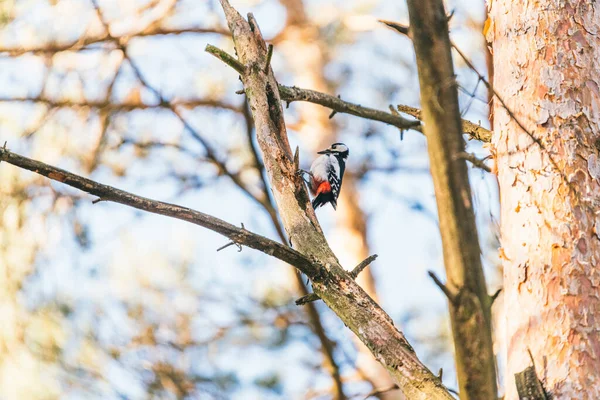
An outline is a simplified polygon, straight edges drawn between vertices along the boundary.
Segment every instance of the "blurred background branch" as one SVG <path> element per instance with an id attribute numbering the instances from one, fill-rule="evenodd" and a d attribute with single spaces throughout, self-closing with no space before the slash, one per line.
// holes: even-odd
<path id="1" fill-rule="evenodd" d="M 0 396 L 7 399 L 68 398 L 329 398 L 342 391 L 347 398 L 363 398 L 373 390 L 389 387 L 378 363 L 347 334 L 342 325 L 322 304 L 314 303 L 314 313 L 295 306 L 292 302 L 306 293 L 302 276 L 252 252 L 216 251 L 224 240 L 177 223 L 104 204 L 90 205 L 86 196 L 2 164 L 0 168 L 0 250 L 2 327 L 0 331 Z M 201 51 L 209 41 L 233 54 L 233 47 L 216 1 L 176 0 L 126 1 L 98 0 L 103 22 L 92 2 L 36 0 L 28 3 L 2 1 L 0 37 L 0 140 L 8 140 L 13 151 L 148 197 L 158 197 L 219 216 L 230 221 L 244 221 L 247 228 L 287 244 L 266 180 L 247 99 L 234 94 L 241 87 L 235 74 Z M 309 164 L 316 152 L 338 140 L 350 145 L 351 156 L 337 213 L 324 209 L 318 218 L 343 266 L 351 268 L 376 251 L 381 258 L 359 276 L 359 282 L 390 314 L 432 370 L 445 369 L 444 382 L 456 387 L 444 300 L 427 278 L 427 269 L 442 270 L 441 251 L 424 138 L 410 134 L 400 143 L 398 127 L 339 113 L 330 119 L 331 109 L 296 100 L 284 111 L 292 145 L 300 145 L 303 168 Z M 266 0 L 239 2 L 243 11 L 255 11 L 268 42 L 276 46 L 271 63 L 282 85 L 313 90 L 344 107 L 361 104 L 385 111 L 390 103 L 419 108 L 415 66 L 410 50 L 376 22 L 377 17 L 406 21 L 406 9 L 390 2 Z M 499 279 L 496 263 L 496 193 L 494 177 L 477 169 L 471 170 L 486 269 Z M 481 71 L 485 71 L 481 33 L 485 8 L 481 1 L 456 5 L 452 37 Z M 487 92 L 466 65 L 456 65 L 464 118 L 487 126 Z M 490 153 L 478 141 L 471 141 L 467 150 L 481 160 Z M 398 390 L 375 395 L 381 398 L 403 398 Z"/>

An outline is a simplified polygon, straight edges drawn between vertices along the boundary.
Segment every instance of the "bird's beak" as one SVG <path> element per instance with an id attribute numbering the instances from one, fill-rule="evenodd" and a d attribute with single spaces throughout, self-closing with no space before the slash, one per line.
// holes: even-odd
<path id="1" fill-rule="evenodd" d="M 325 150 L 319 151 L 318 154 L 328 154 L 332 153 L 332 150 L 331 149 L 327 149 Z"/>

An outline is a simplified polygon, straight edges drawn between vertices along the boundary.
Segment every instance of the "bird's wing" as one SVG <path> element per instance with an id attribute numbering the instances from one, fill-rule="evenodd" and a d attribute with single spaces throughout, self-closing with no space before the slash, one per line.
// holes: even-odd
<path id="1" fill-rule="evenodd" d="M 311 172 L 315 181 L 319 183 L 328 180 L 328 173 L 329 155 L 324 154 L 318 157 L 314 160 L 311 166 Z"/>
<path id="2" fill-rule="evenodd" d="M 334 199 L 337 200 L 341 189 L 341 180 L 339 179 L 340 175 L 340 168 L 338 160 L 334 157 L 331 157 L 331 161 L 328 165 L 327 172 L 327 179 L 331 185 L 331 189 Z"/>

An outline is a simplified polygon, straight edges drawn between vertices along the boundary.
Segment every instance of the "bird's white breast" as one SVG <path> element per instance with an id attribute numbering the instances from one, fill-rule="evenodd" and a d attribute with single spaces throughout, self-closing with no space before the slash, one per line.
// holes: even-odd
<path id="1" fill-rule="evenodd" d="M 334 168 L 336 175 L 340 176 L 339 175 L 340 169 L 339 163 L 336 157 L 332 155 L 328 154 L 324 154 L 315 159 L 311 166 L 311 171 L 315 179 L 321 181 L 328 181 L 328 169 L 330 165 Z"/>

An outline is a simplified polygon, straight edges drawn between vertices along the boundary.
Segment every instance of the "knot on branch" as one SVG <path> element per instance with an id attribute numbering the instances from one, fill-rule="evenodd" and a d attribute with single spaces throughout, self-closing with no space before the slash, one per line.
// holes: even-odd
<path id="1" fill-rule="evenodd" d="M 350 277 L 354 280 L 357 278 L 360 273 L 376 259 L 378 258 L 377 253 L 368 257 L 356 266 L 353 270 L 349 272 Z M 295 302 L 296 305 L 303 305 L 315 301 L 319 300 L 321 298 L 315 293 L 311 293 L 298 299 Z M 319 274 L 319 276 L 315 276 L 314 281 L 327 277 L 327 275 Z"/>

